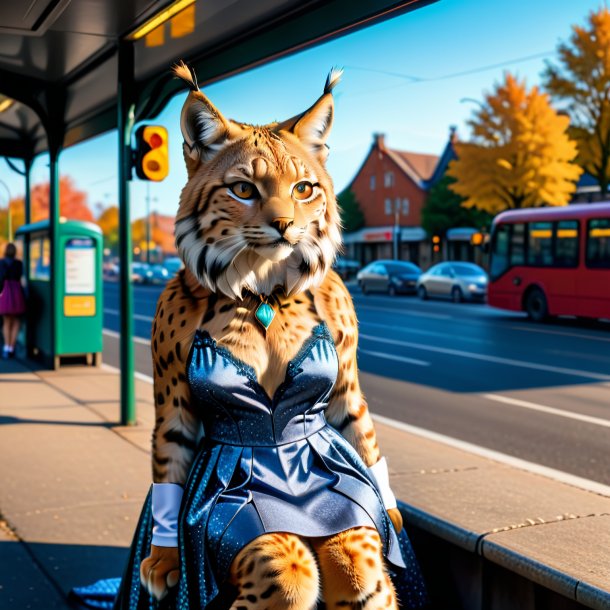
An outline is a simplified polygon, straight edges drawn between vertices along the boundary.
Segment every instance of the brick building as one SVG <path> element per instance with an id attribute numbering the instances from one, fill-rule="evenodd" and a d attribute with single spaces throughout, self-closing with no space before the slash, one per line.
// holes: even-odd
<path id="1" fill-rule="evenodd" d="M 394 239 L 395 229 L 399 229 L 399 258 L 427 266 L 430 261 L 430 249 L 427 235 L 421 226 L 421 213 L 429 188 L 443 176 L 450 160 L 455 157 L 452 144 L 455 140 L 455 130 L 451 129 L 448 145 L 440 156 L 396 150 L 388 148 L 383 134 L 375 134 L 373 143 L 363 163 L 347 188 L 352 190 L 365 218 L 365 225 L 363 229 L 344 235 L 346 256 L 358 260 L 363 264 L 382 258 L 393 258 Z"/>

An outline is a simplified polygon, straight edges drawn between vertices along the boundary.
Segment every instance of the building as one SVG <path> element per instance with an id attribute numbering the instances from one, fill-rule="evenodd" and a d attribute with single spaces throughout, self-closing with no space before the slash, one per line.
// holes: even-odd
<path id="1" fill-rule="evenodd" d="M 375 134 L 373 143 L 364 161 L 349 186 L 359 203 L 365 219 L 364 229 L 344 234 L 345 256 L 358 260 L 363 264 L 377 259 L 394 257 L 394 249 L 398 246 L 398 258 L 411 261 L 426 267 L 431 261 L 431 246 L 427 236 L 421 225 L 421 214 L 429 188 L 443 176 L 449 162 L 454 156 L 455 129 L 452 127 L 447 145 L 441 156 L 390 149 L 386 146 L 384 134 Z"/>

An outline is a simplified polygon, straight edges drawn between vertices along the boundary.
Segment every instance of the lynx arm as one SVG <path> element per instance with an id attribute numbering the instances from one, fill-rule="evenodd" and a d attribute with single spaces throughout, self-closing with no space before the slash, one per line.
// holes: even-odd
<path id="1" fill-rule="evenodd" d="M 152 459 L 153 479 L 154 483 L 167 483 L 184 484 L 193 460 L 200 431 L 200 423 L 193 413 L 189 388 L 186 376 L 186 361 L 195 332 L 198 327 L 205 308 L 206 298 L 197 294 L 195 286 L 189 286 L 188 276 L 183 270 L 167 284 L 159 299 L 153 325 L 151 345 L 153 362 L 154 392 L 156 419 L 152 442 Z"/>
<path id="2" fill-rule="evenodd" d="M 338 275 L 331 270 L 315 294 L 316 309 L 326 321 L 333 336 L 338 356 L 338 372 L 336 384 L 331 394 L 326 412 L 328 422 L 344 436 L 360 456 L 367 467 L 379 465 L 381 455 L 376 436 L 374 425 L 369 412 L 367 402 L 360 388 L 357 364 L 358 324 L 351 295 Z M 395 508 L 389 508 L 388 513 L 397 530 L 402 529 L 402 519 L 399 511 Z"/>
<path id="3" fill-rule="evenodd" d="M 155 516 L 155 511 L 172 515 L 169 521 L 175 527 L 181 492 L 179 486 L 185 485 L 201 431 L 199 422 L 193 413 L 189 388 L 186 376 L 186 362 L 194 334 L 200 322 L 207 300 L 184 270 L 170 281 L 160 296 L 153 324 L 151 341 L 154 375 L 154 392 L 156 419 L 152 442 L 153 500 L 154 530 L 150 553 L 141 563 L 140 576 L 142 584 L 158 599 L 165 597 L 169 588 L 177 584 L 179 577 L 179 553 L 171 534 L 164 541 L 162 536 L 163 520 Z M 174 498 L 173 506 L 167 506 L 169 499 Z M 158 505 L 166 504 L 160 512 Z"/>

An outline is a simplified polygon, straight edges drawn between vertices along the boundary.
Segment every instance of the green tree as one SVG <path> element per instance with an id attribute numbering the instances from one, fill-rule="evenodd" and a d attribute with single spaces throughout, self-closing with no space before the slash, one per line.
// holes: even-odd
<path id="1" fill-rule="evenodd" d="M 357 230 L 364 226 L 365 219 L 362 211 L 353 191 L 348 188 L 341 192 L 338 196 L 338 203 L 343 227 L 346 232 L 356 231 Z"/>
<path id="2" fill-rule="evenodd" d="M 591 12 L 586 27 L 573 26 L 569 42 L 563 42 L 558 45 L 559 65 L 549 64 L 543 76 L 546 88 L 556 102 L 564 102 L 571 119 L 569 134 L 577 142 L 578 150 L 577 161 L 583 169 L 595 178 L 599 185 L 602 196 L 606 195 L 609 189 L 610 177 L 610 10 L 604 7 L 595 12 Z"/>
<path id="3" fill-rule="evenodd" d="M 479 229 L 490 226 L 492 215 L 476 208 L 467 208 L 463 207 L 464 198 L 457 194 L 451 189 L 451 185 L 455 183 L 455 179 L 446 175 L 430 189 L 422 211 L 422 226 L 429 235 L 444 235 L 448 229 L 458 227 L 474 227 Z"/>

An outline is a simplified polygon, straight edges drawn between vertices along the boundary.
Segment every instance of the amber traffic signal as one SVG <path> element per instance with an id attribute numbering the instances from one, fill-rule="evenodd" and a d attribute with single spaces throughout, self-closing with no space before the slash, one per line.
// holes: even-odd
<path id="1" fill-rule="evenodd" d="M 136 174 L 140 179 L 152 181 L 160 181 L 167 177 L 169 170 L 168 139 L 168 133 L 166 128 L 156 125 L 148 125 L 139 127 L 135 134 L 136 140 L 135 163 Z"/>

